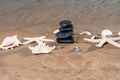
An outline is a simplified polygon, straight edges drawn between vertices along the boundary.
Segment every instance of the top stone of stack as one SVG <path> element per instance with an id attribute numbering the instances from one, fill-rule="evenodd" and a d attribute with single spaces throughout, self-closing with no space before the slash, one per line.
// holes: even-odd
<path id="1" fill-rule="evenodd" d="M 64 20 L 59 23 L 61 27 L 65 27 L 72 26 L 72 21 L 66 20 Z"/>

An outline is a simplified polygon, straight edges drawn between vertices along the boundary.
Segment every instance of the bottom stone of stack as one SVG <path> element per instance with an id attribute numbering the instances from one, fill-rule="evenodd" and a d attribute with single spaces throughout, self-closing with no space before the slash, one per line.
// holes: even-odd
<path id="1" fill-rule="evenodd" d="M 74 43 L 74 38 L 72 37 L 68 37 L 70 38 L 61 39 L 63 38 L 57 38 L 57 40 L 55 40 L 59 43 Z"/>

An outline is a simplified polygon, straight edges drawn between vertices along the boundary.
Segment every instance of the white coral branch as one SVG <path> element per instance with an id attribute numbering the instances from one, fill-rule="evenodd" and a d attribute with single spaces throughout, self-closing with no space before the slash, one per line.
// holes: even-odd
<path id="1" fill-rule="evenodd" d="M 35 47 L 29 46 L 30 51 L 31 49 L 33 54 L 48 53 L 54 49 L 55 49 L 55 46 L 51 47 L 50 46 L 45 44 L 46 43 L 41 42 L 36 46 Z"/>

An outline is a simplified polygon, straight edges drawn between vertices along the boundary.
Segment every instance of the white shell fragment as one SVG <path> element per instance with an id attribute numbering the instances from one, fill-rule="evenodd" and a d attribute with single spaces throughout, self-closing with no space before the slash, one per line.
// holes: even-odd
<path id="1" fill-rule="evenodd" d="M 118 32 L 118 36 L 120 36 L 120 32 Z"/>
<path id="2" fill-rule="evenodd" d="M 35 54 L 48 53 L 52 51 L 54 48 L 55 50 L 55 46 L 51 47 L 48 45 L 45 44 L 47 43 L 43 43 L 42 40 L 38 45 L 34 47 L 30 46 L 29 47 L 30 50 L 32 50 L 32 53 Z"/>
<path id="3" fill-rule="evenodd" d="M 96 43 L 99 43 L 95 45 L 98 47 L 102 47 L 106 42 L 116 47 L 120 48 L 120 44 L 116 42 L 114 42 L 120 40 L 120 37 L 115 37 L 111 38 L 110 36 L 108 39 L 107 35 L 112 35 L 112 32 L 108 30 L 103 30 L 101 34 L 102 38 L 103 39 L 89 39 L 87 38 L 83 39 L 89 42 Z"/>
<path id="4" fill-rule="evenodd" d="M 39 37 L 29 38 L 25 38 L 23 39 L 27 41 L 23 42 L 23 44 L 28 44 L 34 42 L 40 43 L 38 42 L 43 41 L 47 41 L 54 42 L 54 40 L 50 39 L 46 39 L 45 40 L 46 36 L 43 36 Z"/>
<path id="5" fill-rule="evenodd" d="M 108 36 L 113 34 L 112 31 L 108 30 L 109 29 L 104 29 L 101 33 L 101 35 L 105 35 Z"/>
<path id="6" fill-rule="evenodd" d="M 78 34 L 82 35 L 93 35 L 88 31 L 84 31 Z"/>
<path id="7" fill-rule="evenodd" d="M 58 29 L 54 31 L 53 34 L 57 34 L 59 31 L 60 33 L 59 29 Z"/>
<path id="8" fill-rule="evenodd" d="M 13 35 L 15 36 L 10 36 L 5 38 L 1 44 L 0 47 L 0 49 L 12 49 L 16 46 L 20 46 L 18 45 L 23 44 L 18 40 L 17 35 Z"/>

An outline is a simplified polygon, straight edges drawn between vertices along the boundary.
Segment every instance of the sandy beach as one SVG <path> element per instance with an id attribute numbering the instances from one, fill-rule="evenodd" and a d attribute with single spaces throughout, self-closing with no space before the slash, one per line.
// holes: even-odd
<path id="1" fill-rule="evenodd" d="M 1 43 L 3 39 L 7 36 L 17 35 L 19 40 L 22 42 L 24 37 L 33 37 L 46 36 L 47 38 L 55 40 L 55 42 L 50 43 L 46 43 L 50 45 L 55 45 L 57 48 L 49 53 L 50 54 L 45 54 L 35 55 L 28 49 L 28 45 L 32 45 L 33 44 L 21 45 L 18 47 L 16 47 L 12 50 L 0 50 L 0 80 L 119 80 L 120 78 L 120 49 L 113 46 L 109 44 L 105 44 L 102 48 L 97 48 L 94 44 L 86 42 L 82 39 L 87 36 L 74 35 L 77 39 L 78 41 L 72 44 L 60 44 L 56 42 L 56 37 L 53 33 L 53 31 L 59 28 L 59 23 L 61 20 L 68 19 L 73 21 L 74 29 L 76 35 L 80 32 L 88 30 L 89 31 L 93 33 L 91 34 L 97 34 L 101 32 L 101 30 L 108 28 L 109 29 L 117 33 L 120 29 L 120 13 L 119 15 L 120 9 L 120 0 L 109 1 L 101 0 L 74 0 L 76 1 L 68 0 L 25 0 L 27 1 L 22 0 L 18 1 L 19 0 L 0 0 L 0 43 Z M 78 46 L 83 50 L 79 52 L 74 52 L 73 50 L 75 46 Z M 58 46 L 62 46 L 62 48 L 58 48 Z"/>
<path id="2" fill-rule="evenodd" d="M 79 39 L 78 43 L 68 44 L 59 44 L 55 42 L 51 43 L 57 46 L 59 45 L 64 47 L 62 48 L 57 48 L 50 53 L 48 54 L 44 54 L 36 55 L 32 54 L 30 50 L 28 49 L 28 45 L 22 45 L 13 49 L 14 50 L 1 50 L 0 53 L 0 79 L 3 80 L 104 80 L 108 79 L 109 80 L 116 80 L 120 78 L 119 76 L 120 74 L 120 61 L 119 56 L 120 56 L 119 52 L 120 50 L 117 48 L 109 44 L 107 44 L 102 48 L 96 48 L 94 44 L 88 43 L 84 41 L 81 39 Z M 0 40 L 1 42 L 3 38 L 8 35 L 12 35 L 17 34 L 20 41 L 21 40 L 22 42 L 22 38 L 27 36 L 28 37 L 43 36 L 39 34 L 25 32 L 17 30 L 1 30 L 0 33 L 1 33 L 0 36 L 1 36 Z M 76 46 L 78 46 L 83 50 L 80 52 L 73 52 L 73 48 Z M 50 38 L 55 40 L 54 34 L 53 36 L 52 33 Z M 2 35 L 3 33 L 4 35 L 4 36 Z"/>

